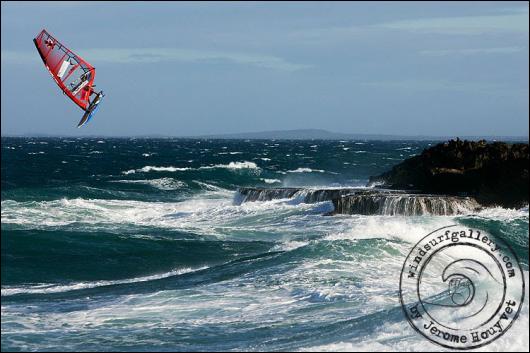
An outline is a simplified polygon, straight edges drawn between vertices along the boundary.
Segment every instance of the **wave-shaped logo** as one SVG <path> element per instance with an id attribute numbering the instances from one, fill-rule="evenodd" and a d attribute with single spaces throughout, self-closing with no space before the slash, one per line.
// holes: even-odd
<path id="1" fill-rule="evenodd" d="M 469 349 L 483 346 L 503 335 L 516 319 L 524 299 L 524 280 L 523 273 L 515 255 L 501 239 L 495 239 L 481 230 L 465 228 L 460 226 L 449 226 L 437 230 L 420 240 L 407 257 L 401 274 L 400 285 L 400 299 L 407 319 L 414 329 L 433 342 L 448 348 Z"/>
<path id="2" fill-rule="evenodd" d="M 444 269 L 440 277 L 441 287 L 447 287 L 435 300 L 431 300 L 429 294 L 433 289 L 420 287 L 420 300 L 425 310 L 436 323 L 445 327 L 457 328 L 450 326 L 455 323 L 472 329 L 480 326 L 495 314 L 502 302 L 503 298 L 504 285 L 501 270 L 491 265 L 491 270 L 482 263 L 473 259 L 461 259 L 450 262 Z M 451 314 L 447 315 L 446 310 L 451 310 Z M 438 290 L 438 285 L 433 287 Z"/>

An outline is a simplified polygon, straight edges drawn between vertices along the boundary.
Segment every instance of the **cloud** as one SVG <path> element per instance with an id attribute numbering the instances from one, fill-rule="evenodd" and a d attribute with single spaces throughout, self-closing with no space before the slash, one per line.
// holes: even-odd
<path id="1" fill-rule="evenodd" d="M 380 24 L 375 26 L 382 28 L 397 30 L 426 33 L 461 35 L 477 35 L 491 33 L 529 33 L 529 19 L 528 12 L 521 11 L 510 14 L 479 16 L 445 17 L 437 18 L 429 18 L 389 22 Z"/>
<path id="2" fill-rule="evenodd" d="M 290 62 L 280 57 L 275 56 L 251 54 L 239 52 L 210 51 L 170 48 L 95 48 L 91 49 L 81 49 L 76 51 L 80 55 L 93 63 L 107 63 L 118 64 L 141 63 L 153 63 L 166 61 L 170 62 L 173 61 L 203 63 L 225 62 L 283 71 L 295 71 L 313 67 L 312 65 L 300 64 Z M 26 53 L 10 51 L 2 51 L 2 62 L 17 63 L 25 63 L 37 57 L 36 53 Z"/>
<path id="3" fill-rule="evenodd" d="M 318 44 L 352 40 L 374 35 L 385 36 L 391 35 L 396 32 L 405 32 L 427 34 L 464 35 L 499 34 L 529 34 L 529 20 L 528 7 L 516 7 L 497 10 L 497 14 L 470 16 L 436 17 L 402 20 L 360 25 L 338 26 L 333 26 L 321 28 L 314 28 L 294 31 L 288 34 L 291 40 L 307 43 Z"/>
<path id="4" fill-rule="evenodd" d="M 455 49 L 427 50 L 423 50 L 419 52 L 421 55 L 430 56 L 443 56 L 458 55 L 463 56 L 481 54 L 508 54 L 520 52 L 526 49 L 525 47 L 511 46 L 513 47 L 484 48 L 477 48 Z"/>

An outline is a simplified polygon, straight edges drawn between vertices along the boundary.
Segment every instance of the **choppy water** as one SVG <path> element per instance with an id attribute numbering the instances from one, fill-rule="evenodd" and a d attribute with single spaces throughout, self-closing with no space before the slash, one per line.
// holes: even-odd
<path id="1" fill-rule="evenodd" d="M 241 203 L 234 202 L 237 186 L 364 187 L 370 175 L 378 174 L 435 142 L 387 142 L 357 141 L 223 141 L 160 139 L 58 138 L 2 138 L 1 190 L 2 254 L 1 281 L 2 307 L 2 350 L 411 350 L 440 350 L 413 331 L 403 317 L 398 298 L 399 275 L 404 259 L 415 242 L 436 228 L 456 223 L 481 228 L 509 242 L 521 260 L 528 284 L 528 207 L 518 210 L 492 208 L 461 216 L 322 216 L 333 208 L 331 202 L 308 204 L 296 199 Z M 483 349 L 528 350 L 528 300 L 517 322 L 503 337 Z"/>

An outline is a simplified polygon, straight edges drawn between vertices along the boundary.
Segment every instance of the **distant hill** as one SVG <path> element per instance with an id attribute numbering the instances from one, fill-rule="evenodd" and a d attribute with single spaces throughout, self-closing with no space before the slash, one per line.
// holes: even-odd
<path id="1" fill-rule="evenodd" d="M 321 129 L 297 129 L 295 130 L 279 130 L 259 132 L 235 133 L 210 135 L 190 136 L 190 138 L 225 139 L 266 139 L 289 140 L 380 140 L 438 140 L 443 141 L 448 140 L 457 136 L 425 136 L 419 135 L 413 136 L 374 134 L 362 134 L 340 133 L 332 132 Z M 507 136 L 458 136 L 462 139 L 475 140 L 484 139 L 488 140 L 517 141 L 527 141 L 529 137 L 519 136 L 521 137 Z"/>

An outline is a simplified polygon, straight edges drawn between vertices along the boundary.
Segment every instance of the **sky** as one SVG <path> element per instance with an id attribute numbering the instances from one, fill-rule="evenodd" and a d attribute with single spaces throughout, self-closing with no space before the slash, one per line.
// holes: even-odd
<path id="1" fill-rule="evenodd" d="M 128 136 L 133 135 L 152 135 L 185 136 L 274 130 L 321 129 L 342 133 L 449 136 L 529 136 L 529 2 L 213 2 L 3 2 L 1 8 L 1 135 L 35 134 Z M 84 128 L 75 128 L 84 112 L 62 94 L 44 66 L 31 40 L 44 28 L 96 68 L 96 89 L 103 89 L 106 95 L 95 117 Z"/>

